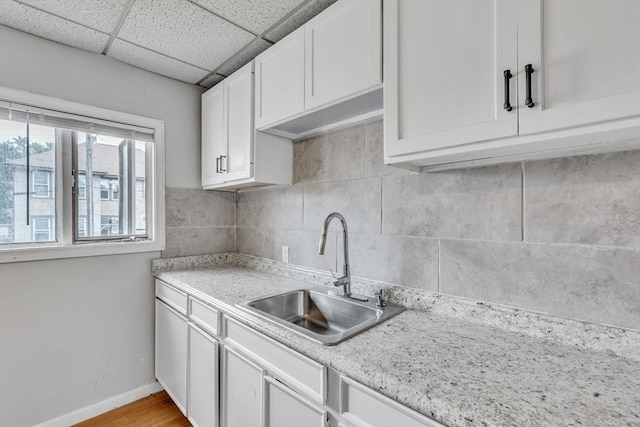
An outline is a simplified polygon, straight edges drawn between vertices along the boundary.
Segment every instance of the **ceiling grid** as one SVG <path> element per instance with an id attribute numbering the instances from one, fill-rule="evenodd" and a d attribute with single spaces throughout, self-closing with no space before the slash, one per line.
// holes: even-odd
<path id="1" fill-rule="evenodd" d="M 167 77 L 208 88 L 214 85 L 336 1 L 332 0 L 102 0 L 98 1 L 76 0 L 0 0 L 0 24 L 46 39 L 106 56 Z"/>

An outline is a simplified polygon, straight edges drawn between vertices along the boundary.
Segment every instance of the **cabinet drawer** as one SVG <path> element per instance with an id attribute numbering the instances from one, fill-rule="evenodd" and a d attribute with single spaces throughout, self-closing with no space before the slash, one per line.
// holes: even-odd
<path id="1" fill-rule="evenodd" d="M 219 312 L 215 309 L 189 296 L 190 306 L 190 310 L 189 319 L 213 335 L 218 335 L 219 327 Z"/>
<path id="2" fill-rule="evenodd" d="M 326 392 L 326 368 L 322 365 L 243 325 L 232 319 L 224 317 L 225 343 L 242 350 L 249 355 L 258 363 L 262 365 L 275 377 L 293 389 L 306 395 L 316 402 L 324 404 Z"/>
<path id="3" fill-rule="evenodd" d="M 386 427 L 392 425 L 407 427 L 445 427 L 441 424 L 422 415 L 383 395 L 348 378 L 342 376 L 340 381 L 341 387 L 340 415 L 346 420 L 358 427 Z"/>
<path id="4" fill-rule="evenodd" d="M 156 297 L 163 301 L 177 311 L 185 316 L 187 315 L 187 294 L 159 280 L 156 280 Z"/>

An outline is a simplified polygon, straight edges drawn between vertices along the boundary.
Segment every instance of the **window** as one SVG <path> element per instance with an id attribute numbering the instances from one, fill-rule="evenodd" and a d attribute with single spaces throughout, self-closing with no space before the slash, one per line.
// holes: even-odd
<path id="1" fill-rule="evenodd" d="M 119 229 L 119 217 L 102 216 L 101 219 L 100 235 L 105 236 L 111 236 L 120 234 Z"/>
<path id="2" fill-rule="evenodd" d="M 105 179 L 101 179 L 100 184 L 100 196 L 101 200 L 108 200 L 109 198 L 109 182 Z"/>
<path id="3" fill-rule="evenodd" d="M 52 217 L 32 217 L 31 221 L 33 233 L 33 241 L 39 242 L 42 241 L 51 241 L 52 233 Z"/>
<path id="4" fill-rule="evenodd" d="M 44 198 L 51 196 L 51 187 L 50 172 L 46 171 L 36 170 L 32 170 L 32 191 L 33 197 L 37 197 Z"/>
<path id="5" fill-rule="evenodd" d="M 100 196 L 101 200 L 118 200 L 119 194 L 119 188 L 118 179 L 114 179 L 102 178 L 100 181 Z M 113 162 L 112 165 L 117 165 L 117 162 Z"/>
<path id="6" fill-rule="evenodd" d="M 84 174 L 79 174 L 78 177 L 78 185 L 77 183 L 78 197 L 80 199 L 86 199 L 86 175 Z"/>
<path id="7" fill-rule="evenodd" d="M 85 237 L 86 235 L 86 230 L 87 218 L 85 217 L 80 217 L 78 218 L 77 227 L 77 237 Z"/>
<path id="8" fill-rule="evenodd" d="M 0 87 L 0 262 L 160 250 L 164 243 L 164 226 L 163 123 L 159 121 Z"/>

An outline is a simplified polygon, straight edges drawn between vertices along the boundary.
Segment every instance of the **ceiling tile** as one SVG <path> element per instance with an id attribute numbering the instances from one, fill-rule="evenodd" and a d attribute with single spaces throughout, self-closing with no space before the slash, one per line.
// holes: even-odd
<path id="1" fill-rule="evenodd" d="M 263 40 L 258 38 L 243 49 L 217 69 L 216 72 L 223 75 L 229 75 L 250 61 L 256 56 L 269 48 L 272 44 Z"/>
<path id="2" fill-rule="evenodd" d="M 77 0 L 19 0 L 23 3 L 31 5 L 45 11 L 107 33 L 110 33 L 114 31 L 119 19 L 130 0 L 101 0 L 97 1 Z"/>
<path id="3" fill-rule="evenodd" d="M 221 75 L 217 74 L 213 74 L 210 76 L 199 85 L 208 88 L 210 88 L 214 86 L 223 80 L 224 80 L 225 77 Z"/>
<path id="4" fill-rule="evenodd" d="M 274 43 L 280 40 L 290 33 L 321 12 L 332 4 L 336 2 L 336 0 L 316 0 L 301 9 L 295 14 L 266 34 L 265 38 Z"/>
<path id="5" fill-rule="evenodd" d="M 195 2 L 241 26 L 257 35 L 259 35 L 275 24 L 298 6 L 306 0 L 236 0 L 232 1 L 226 0 L 194 0 Z"/>
<path id="6" fill-rule="evenodd" d="M 250 42 L 255 37 L 250 33 L 233 25 L 195 5 L 185 0 L 158 1 L 150 0 L 136 0 L 123 24 L 118 36 L 120 38 L 202 68 L 213 70 Z"/>
<path id="7" fill-rule="evenodd" d="M 114 39 L 107 56 L 149 71 L 185 82 L 195 84 L 208 74 L 207 70 L 201 69 L 165 56 L 118 39 Z"/>
<path id="8" fill-rule="evenodd" d="M 108 35 L 57 17 L 11 0 L 0 0 L 0 24 L 34 35 L 74 47 L 97 53 L 101 52 L 109 39 Z"/>

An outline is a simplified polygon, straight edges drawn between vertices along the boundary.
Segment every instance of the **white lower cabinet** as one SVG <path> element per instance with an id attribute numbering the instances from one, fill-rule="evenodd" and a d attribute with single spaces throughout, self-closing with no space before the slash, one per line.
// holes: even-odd
<path id="1" fill-rule="evenodd" d="M 188 392 L 188 405 L 187 409 L 188 419 L 194 427 L 218 427 L 218 344 L 215 339 L 194 325 L 189 323 Z"/>
<path id="2" fill-rule="evenodd" d="M 265 371 L 257 365 L 232 349 L 225 347 L 223 351 L 222 384 L 223 426 L 230 427 L 261 427 L 263 408 L 263 378 Z"/>
<path id="3" fill-rule="evenodd" d="M 187 321 L 185 317 L 159 299 L 155 299 L 156 311 L 155 373 L 157 379 L 181 411 L 186 415 L 187 411 L 187 352 L 188 332 Z"/>
<path id="4" fill-rule="evenodd" d="M 410 409 L 387 397 L 363 385 L 343 376 L 340 381 L 340 416 L 349 423 L 340 423 L 340 425 L 359 427 L 386 427 L 391 426 L 414 427 L 444 427 L 443 425 Z"/>
<path id="5" fill-rule="evenodd" d="M 185 293 L 157 279 L 156 283 L 155 368 L 156 378 L 179 408 L 188 418 L 192 425 L 198 427 L 218 427 L 219 423 L 219 344 L 215 335 L 218 329 L 219 312 L 207 305 L 190 297 Z"/>
<path id="6" fill-rule="evenodd" d="M 328 414 L 326 409 L 306 399 L 283 384 L 273 378 L 265 376 L 264 399 L 265 405 L 264 422 L 264 427 L 326 427 Z"/>
<path id="7" fill-rule="evenodd" d="M 223 425 L 227 427 L 243 427 L 247 426 L 266 427 L 327 427 L 328 411 L 323 407 L 326 393 L 326 367 L 245 326 L 230 318 L 224 318 L 223 324 L 225 331 L 222 374 L 223 400 Z"/>

